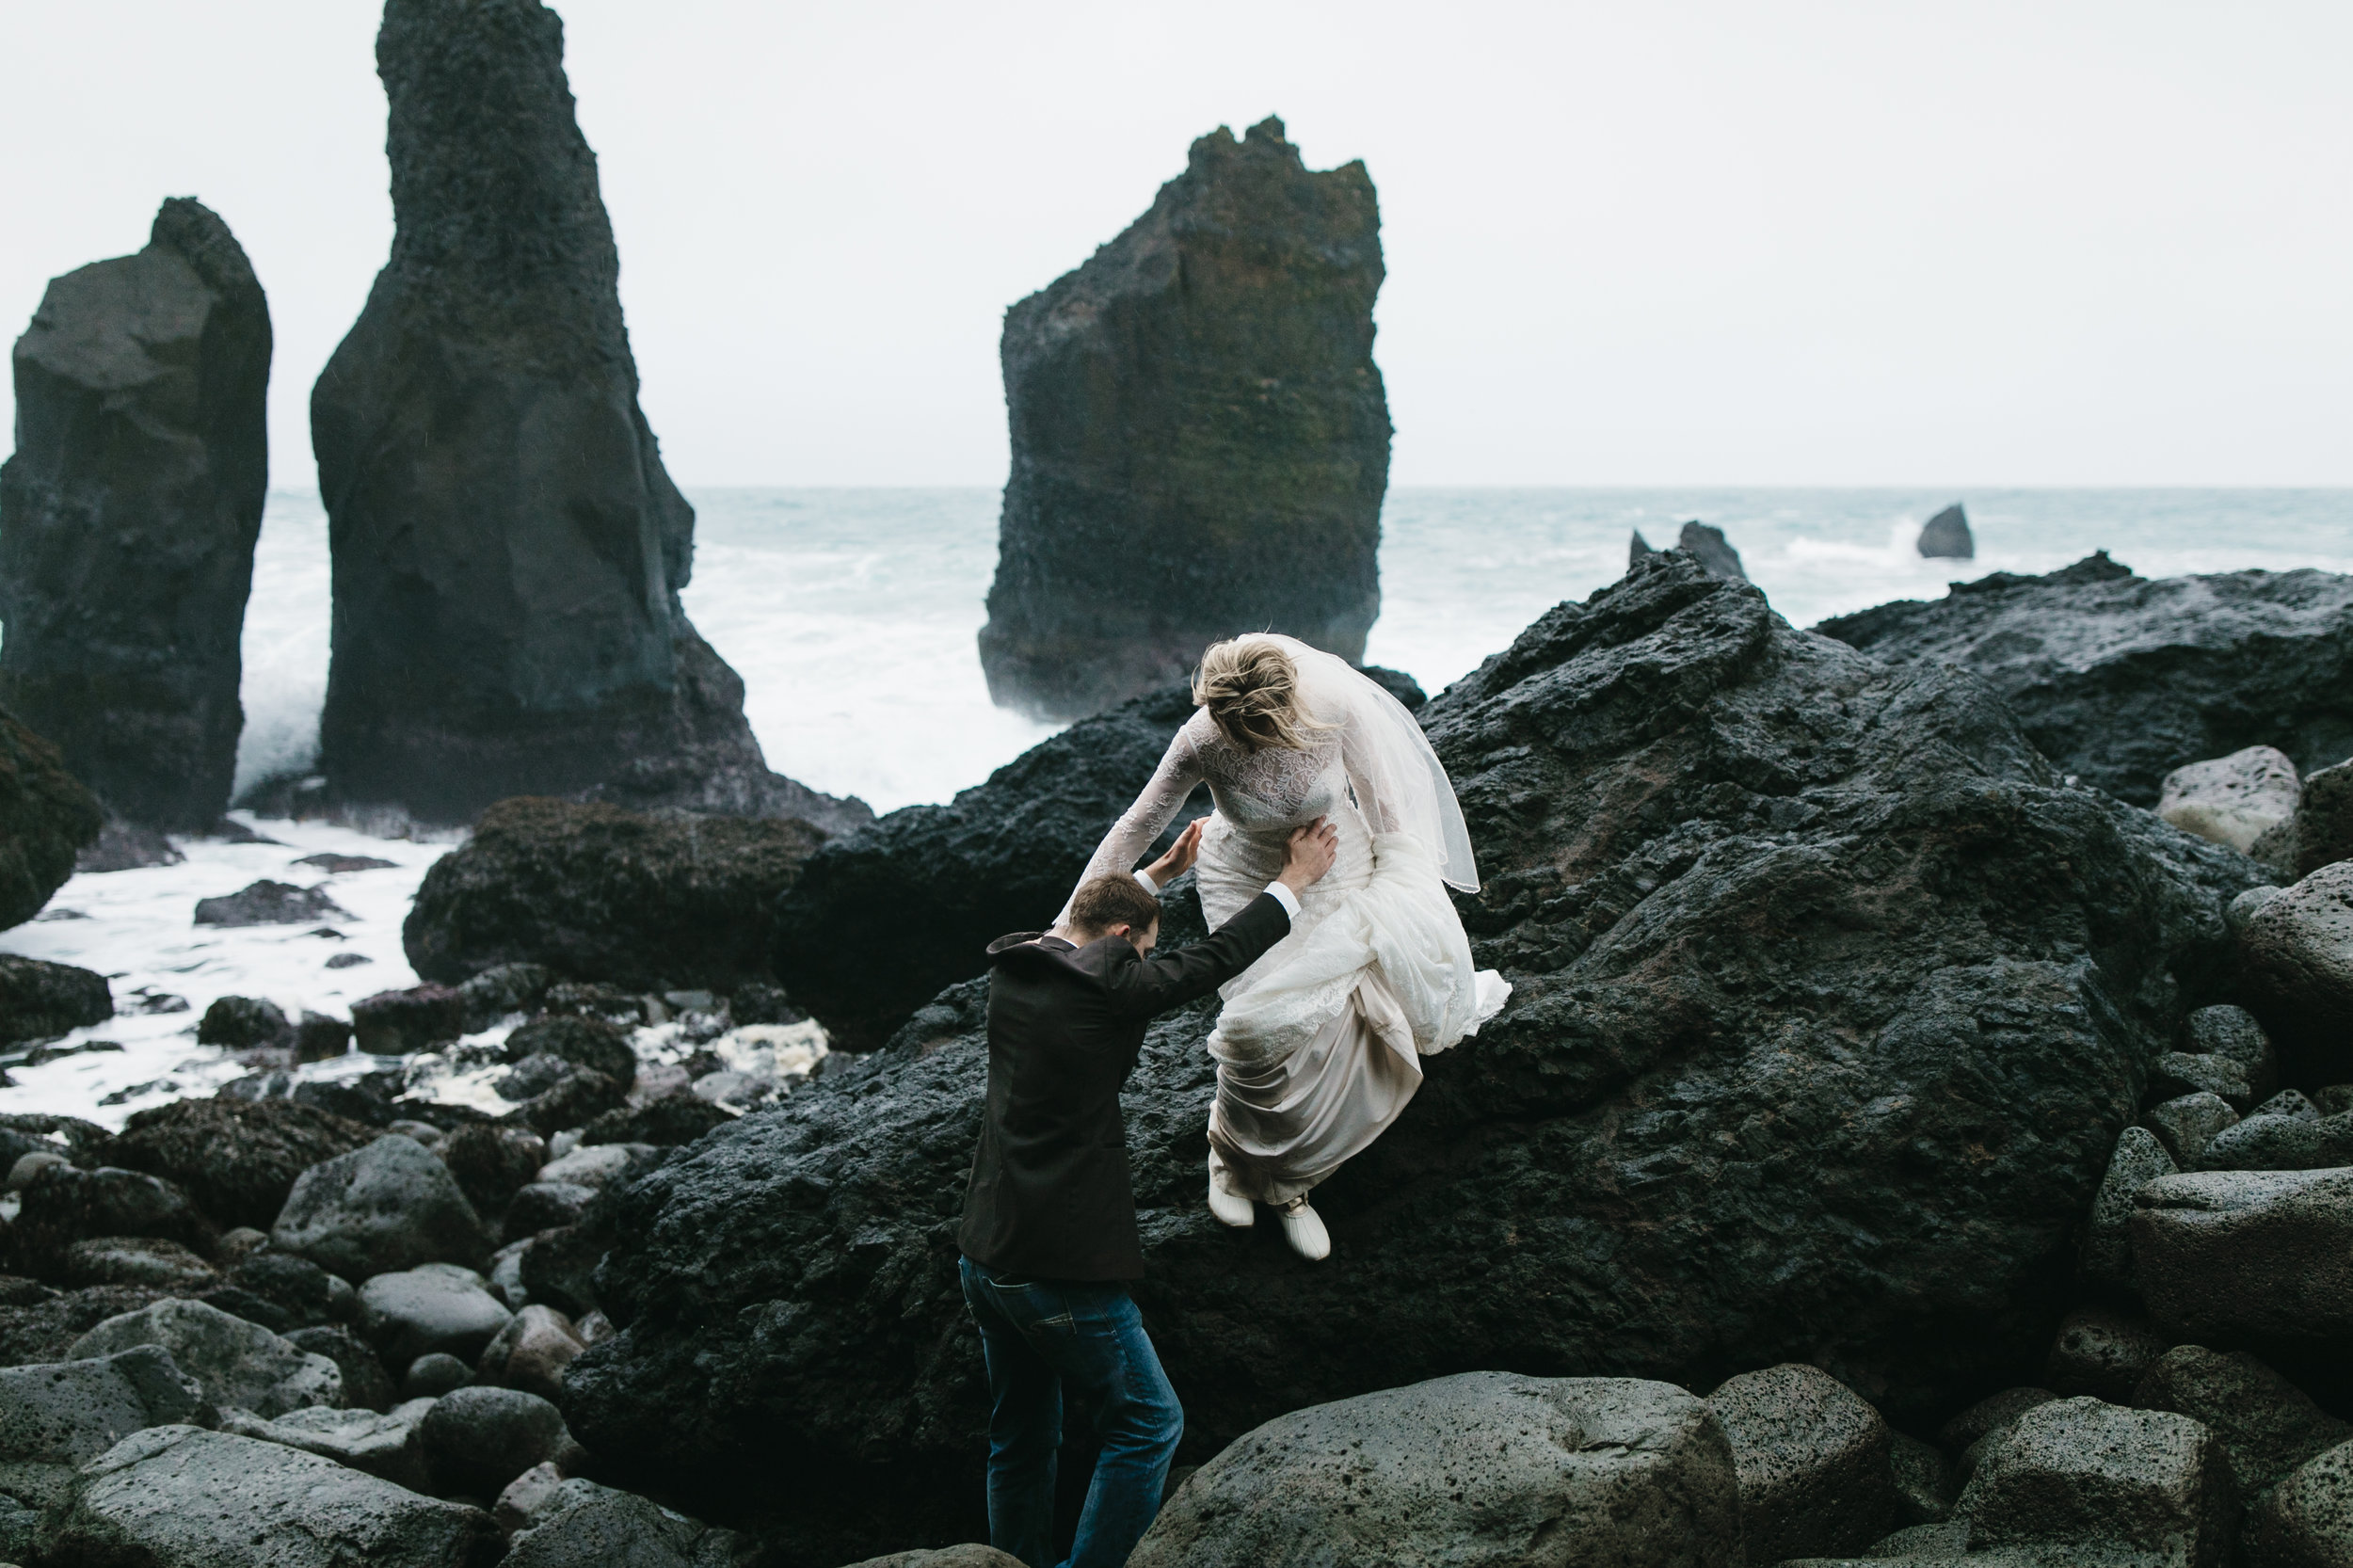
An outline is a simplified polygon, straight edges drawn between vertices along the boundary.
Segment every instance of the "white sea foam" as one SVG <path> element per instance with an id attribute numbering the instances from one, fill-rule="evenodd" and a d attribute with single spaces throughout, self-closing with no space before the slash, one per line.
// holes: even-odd
<path id="1" fill-rule="evenodd" d="M 1433 692 L 1495 652 L 1558 600 L 1585 598 L 1624 572 L 1630 530 L 1668 546 L 1686 518 L 1721 526 L 1777 610 L 1799 626 L 1897 598 L 1938 598 L 1948 582 L 1998 570 L 2045 572 L 2102 547 L 2146 576 L 2249 568 L 2353 569 L 2353 491 L 1937 490 L 1394 490 L 1384 514 L 1383 609 L 1366 656 L 1413 674 Z M 773 766 L 821 790 L 862 795 L 879 809 L 948 798 L 1051 731 L 989 705 L 974 646 L 997 552 L 994 490 L 697 490 L 699 553 L 685 602 L 696 624 L 747 682 L 746 712 Z M 52 900 L 50 918 L 0 934 L 0 950 L 78 964 L 112 975 L 119 1006 L 132 1007 L 142 990 L 184 996 L 190 1013 L 124 1016 L 67 1041 L 111 1040 L 124 1047 L 16 1069 L 0 1109 L 64 1111 L 115 1123 L 137 1106 L 211 1087 L 242 1070 L 222 1054 L 194 1046 L 194 1019 L 217 995 L 266 995 L 289 1009 L 344 1013 L 358 996 L 415 982 L 399 948 L 399 921 L 439 844 L 380 841 L 323 824 L 264 824 L 284 847 L 190 842 L 186 866 L 76 877 Z M 272 493 L 246 627 L 241 784 L 312 761 L 328 657 L 328 574 L 325 519 L 315 494 Z M 221 932 L 191 925 L 194 901 L 267 876 L 306 885 L 324 880 L 352 916 L 331 939 L 280 926 Z M 1923 561 L 1913 545 L 1921 521 L 1956 498 L 1965 501 L 1980 552 L 1974 562 Z M 291 862 L 317 850 L 376 855 L 396 868 L 326 879 Z M 372 963 L 328 971 L 325 958 L 348 950 Z M 107 1107 L 96 1102 L 144 1083 L 152 1087 Z"/>

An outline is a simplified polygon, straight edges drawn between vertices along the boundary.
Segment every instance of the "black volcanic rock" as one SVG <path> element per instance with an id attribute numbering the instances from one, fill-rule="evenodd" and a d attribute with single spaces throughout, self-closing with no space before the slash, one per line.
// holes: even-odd
<path id="1" fill-rule="evenodd" d="M 493 801 L 522 793 L 594 795 L 618 803 L 861 822 L 872 814 L 770 774 L 742 712 L 742 682 L 689 625 L 678 599 L 691 573 L 693 511 L 668 478 L 637 400 L 638 384 L 616 291 L 617 259 L 591 152 L 579 131 L 562 64 L 561 22 L 536 0 L 388 0 L 376 49 L 391 114 L 388 145 L 396 231 L 391 258 L 312 392 L 312 430 L 333 558 L 333 655 L 321 727 L 322 772 L 344 801 L 395 804 L 432 822 L 467 822 Z"/>
<path id="2" fill-rule="evenodd" d="M 1926 558 L 1974 559 L 1974 539 L 1968 525 L 1963 506 L 1957 503 L 1940 511 L 1924 525 L 1916 542 L 1917 553 Z"/>
<path id="3" fill-rule="evenodd" d="M 68 768 L 124 819 L 145 826 L 201 831 L 228 808 L 242 721 L 240 637 L 267 482 L 265 396 L 273 341 L 265 298 L 244 252 L 220 217 L 191 199 L 165 200 L 142 251 L 82 267 L 54 280 L 14 354 L 17 449 L 0 472 L 0 699 L 62 749 Z"/>
<path id="4" fill-rule="evenodd" d="M 2003 694 L 2026 735 L 2059 769 L 2137 805 L 2155 806 L 2164 776 L 2177 766 L 2264 744 L 2282 750 L 2307 774 L 2353 756 L 2353 577 L 2308 569 L 2143 579 L 2102 552 L 2042 578 L 1998 573 L 1954 586 L 1941 601 L 1898 601 L 1823 622 L 1815 629 L 1891 663 L 1944 662 L 1972 668 Z"/>
<path id="5" fill-rule="evenodd" d="M 1123 1101 L 1149 1276 L 1136 1293 L 1188 1413 L 1188 1461 L 1285 1410 L 1466 1369 L 1657 1377 L 1696 1387 L 1782 1360 L 1817 1364 L 1901 1420 L 1941 1415 L 2041 1358 L 2066 1299 L 2072 1240 L 2153 1064 L 2230 952 L 2221 905 L 2257 875 L 2247 859 L 2058 778 L 1982 680 L 1937 664 L 1893 668 L 1781 622 L 1757 591 L 1671 552 L 1583 604 L 1561 604 L 1424 712 L 1460 792 L 1487 884 L 1463 905 L 1477 954 L 1518 987 L 1505 1014 L 1441 1057 L 1400 1122 L 1317 1192 L 1337 1251 L 1314 1266 L 1293 1257 L 1272 1227 L 1228 1232 L 1202 1203 L 1211 1002 L 1158 1021 Z M 775 1496 L 776 1541 L 811 1562 L 968 1534 L 979 1505 L 984 1401 L 979 1351 L 955 1283 L 955 1229 L 981 1108 L 984 981 L 945 993 L 900 1044 L 693 1144 L 617 1192 L 596 1295 L 621 1332 L 570 1365 L 564 1401 L 574 1431 L 607 1464 L 716 1498 L 743 1474 L 795 1479 Z"/>
<path id="6" fill-rule="evenodd" d="M 469 841 L 429 868 L 403 927 L 404 949 L 419 975 L 454 985 L 504 964 L 530 963 L 562 974 L 639 987 L 691 986 L 722 990 L 768 977 L 776 903 L 824 840 L 823 834 L 800 820 L 642 814 L 605 806 L 522 796 L 492 806 Z"/>
<path id="7" fill-rule="evenodd" d="M 1689 553 L 1710 575 L 1745 582 L 1746 575 L 1738 554 L 1721 529 L 1693 520 L 1683 523 L 1676 545 L 1672 548 Z M 1631 533 L 1628 554 L 1628 568 L 1664 552 L 1653 548 L 1638 529 Z"/>
<path id="8" fill-rule="evenodd" d="M 73 966 L 0 953 L 0 1044 L 62 1034 L 72 1030 L 103 1022 L 115 1015 L 106 977 Z"/>
<path id="9" fill-rule="evenodd" d="M 97 801 L 66 769 L 57 748 L 0 707 L 0 930 L 30 920 L 74 872 L 77 852 L 98 839 L 104 817 Z"/>
<path id="10" fill-rule="evenodd" d="M 1150 778 L 1176 730 L 1193 712 L 1190 691 L 1180 685 L 1129 702 L 1052 736 L 944 806 L 910 806 L 817 851 L 777 903 L 774 925 L 776 972 L 792 997 L 823 1021 L 840 1048 L 875 1048 L 944 986 L 986 970 L 986 943 L 1010 931 L 1041 928 L 1057 914 L 1103 836 Z M 1190 802 L 1193 815 L 1209 809 L 1206 790 Z"/>
<path id="11" fill-rule="evenodd" d="M 1391 433 L 1381 376 L 1371 358 L 1374 299 L 1384 277 L 1375 191 L 1361 162 L 1313 173 L 1272 117 L 1237 140 L 1225 126 L 1193 143 L 1186 172 L 1162 186 L 1151 209 L 1081 266 L 1009 309 L 1000 347 L 1013 449 L 1000 525 L 1000 557 L 979 645 L 993 700 L 1040 717 L 1075 719 L 1186 676 L 1208 643 L 1246 631 L 1274 630 L 1357 661 L 1380 605 L 1376 556 Z"/>

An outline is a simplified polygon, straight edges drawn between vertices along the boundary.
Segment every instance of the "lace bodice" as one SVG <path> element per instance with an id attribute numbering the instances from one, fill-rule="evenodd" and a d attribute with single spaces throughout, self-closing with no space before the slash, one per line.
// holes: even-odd
<path id="1" fill-rule="evenodd" d="M 1334 815 L 1353 793 L 1360 804 L 1372 796 L 1359 781 L 1353 725 L 1329 729 L 1305 752 L 1272 747 L 1245 751 L 1219 731 L 1206 711 L 1197 711 L 1176 734 L 1152 779 L 1098 846 L 1080 881 L 1130 871 L 1199 785 L 1207 782 L 1217 810 L 1237 828 L 1254 836 L 1278 837 L 1317 817 Z M 1394 830 L 1398 824 L 1376 811 L 1369 824 L 1376 833 Z"/>

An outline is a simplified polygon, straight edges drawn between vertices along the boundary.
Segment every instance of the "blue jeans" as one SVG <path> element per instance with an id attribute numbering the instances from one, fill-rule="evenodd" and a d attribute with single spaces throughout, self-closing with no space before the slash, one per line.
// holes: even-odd
<path id="1" fill-rule="evenodd" d="M 963 1292 L 982 1336 L 991 1399 L 987 1497 L 991 1545 L 1035 1568 L 1052 1568 L 1053 1506 L 1064 1387 L 1095 1412 L 1094 1423 L 1102 1442 L 1066 1568 L 1119 1568 L 1155 1518 L 1183 1426 L 1183 1413 L 1124 1286 L 1113 1283 L 1045 1281 L 995 1272 L 967 1257 L 960 1267 Z"/>

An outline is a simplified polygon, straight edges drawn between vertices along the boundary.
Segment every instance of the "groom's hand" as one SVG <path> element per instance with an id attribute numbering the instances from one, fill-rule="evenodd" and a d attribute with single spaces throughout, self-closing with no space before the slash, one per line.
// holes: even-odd
<path id="1" fill-rule="evenodd" d="M 1164 889 L 1170 882 L 1192 867 L 1197 859 L 1202 834 L 1208 818 L 1195 818 L 1179 835 L 1166 854 L 1144 868 L 1144 874 L 1152 880 L 1156 888 Z"/>
<path id="2" fill-rule="evenodd" d="M 1321 878 L 1336 862 L 1337 838 L 1337 829 L 1322 816 L 1313 822 L 1293 830 L 1287 840 L 1284 866 L 1278 879 L 1296 895 Z"/>

